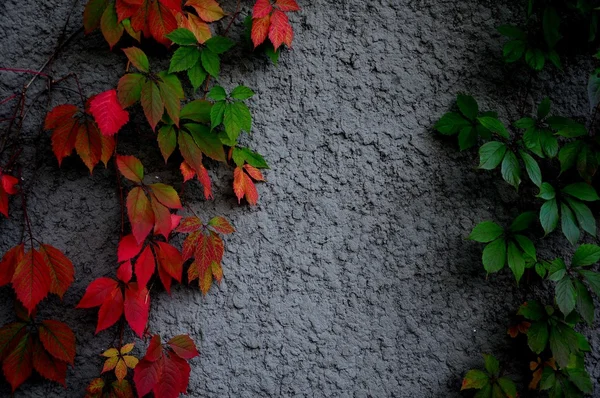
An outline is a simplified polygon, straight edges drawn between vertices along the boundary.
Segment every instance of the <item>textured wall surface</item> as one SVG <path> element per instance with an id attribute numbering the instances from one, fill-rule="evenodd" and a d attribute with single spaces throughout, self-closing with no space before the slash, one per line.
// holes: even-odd
<path id="1" fill-rule="evenodd" d="M 258 187 L 261 196 L 258 207 L 238 206 L 232 192 L 230 171 L 215 165 L 210 168 L 217 189 L 215 201 L 204 202 L 196 182 L 186 189 L 185 199 L 204 219 L 220 213 L 232 220 L 238 232 L 226 239 L 225 280 L 204 298 L 195 287 L 177 286 L 170 297 L 162 291 L 153 295 L 150 329 L 167 336 L 188 332 L 199 344 L 201 356 L 193 360 L 189 396 L 228 397 L 326 396 L 361 397 L 457 397 L 461 377 L 468 368 L 481 365 L 480 352 L 492 352 L 504 359 L 511 357 L 506 330 L 508 319 L 529 292 L 517 289 L 507 272 L 487 278 L 480 264 L 480 246 L 464 240 L 471 228 L 482 219 L 509 220 L 518 213 L 516 195 L 496 174 L 476 171 L 476 153 L 459 153 L 454 142 L 442 140 L 430 131 L 433 123 L 449 108 L 459 90 L 474 94 L 482 108 L 498 110 L 502 117 L 512 119 L 527 75 L 524 70 L 504 67 L 500 58 L 502 40 L 493 27 L 516 20 L 522 11 L 513 1 L 363 0 L 302 1 L 303 11 L 292 16 L 296 37 L 293 50 L 283 53 L 278 68 L 241 50 L 226 57 L 221 83 L 228 89 L 243 83 L 257 91 L 250 104 L 256 120 L 248 144 L 266 156 L 272 169 L 265 174 L 269 182 Z M 48 133 L 37 136 L 45 109 L 41 99 L 27 117 L 25 158 L 35 173 L 24 176 L 34 184 L 29 206 L 36 236 L 65 251 L 77 267 L 76 280 L 62 303 L 54 297 L 41 303 L 41 316 L 61 315 L 77 333 L 78 347 L 75 370 L 69 370 L 68 390 L 39 380 L 27 383 L 16 393 L 16 397 L 81 397 L 86 384 L 101 370 L 100 352 L 114 341 L 114 329 L 94 336 L 96 311 L 73 309 L 91 280 L 114 272 L 120 217 L 114 169 L 98 167 L 91 176 L 76 155 L 66 160 L 60 170 L 51 152 Z M 0 5 L 0 66 L 38 69 L 49 57 L 71 7 L 71 0 L 3 0 Z M 126 67 L 123 54 L 110 53 L 99 32 L 88 36 L 78 35 L 53 64 L 50 72 L 55 76 L 77 72 L 87 96 L 114 87 Z M 585 115 L 585 77 L 567 60 L 564 74 L 552 71 L 534 80 L 529 106 L 549 93 L 564 114 Z M 180 186 L 176 162 L 164 166 L 151 132 L 139 114 L 120 134 L 119 151 L 140 156 L 150 176 Z M 12 201 L 12 220 L 0 220 L 0 253 L 20 241 L 20 203 Z M 18 89 L 30 77 L 4 73 L 0 75 L 1 99 Z M 0 320 L 10 321 L 12 296 L 9 288 L 1 289 Z M 77 2 L 66 33 L 81 26 L 82 1 Z M 52 105 L 77 100 L 73 92 L 54 90 Z M 596 380 L 600 375 L 600 353 L 596 350 L 589 358 L 589 370 Z M 600 346 L 600 335 L 590 334 L 592 346 Z M 2 106 L 0 118 L 8 115 L 9 107 Z M 0 396 L 10 393 L 3 381 Z M 231 11 L 235 2 L 224 3 Z"/>

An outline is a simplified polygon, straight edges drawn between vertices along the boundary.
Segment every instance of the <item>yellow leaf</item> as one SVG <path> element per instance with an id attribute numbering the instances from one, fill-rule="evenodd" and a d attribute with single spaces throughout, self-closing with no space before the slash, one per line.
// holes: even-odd
<path id="1" fill-rule="evenodd" d="M 130 344 L 126 344 L 121 348 L 120 353 L 123 354 L 121 355 L 126 354 L 132 351 L 134 347 L 134 343 L 128 343 Z"/>
<path id="2" fill-rule="evenodd" d="M 105 357 L 110 358 L 118 356 L 119 352 L 116 348 L 111 348 L 102 353 L 101 355 Z"/>

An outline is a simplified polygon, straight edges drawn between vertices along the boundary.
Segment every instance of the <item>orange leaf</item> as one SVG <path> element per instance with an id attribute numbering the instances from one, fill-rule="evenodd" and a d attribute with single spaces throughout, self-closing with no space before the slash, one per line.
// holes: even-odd
<path id="1" fill-rule="evenodd" d="M 119 381 L 122 381 L 127 375 L 127 366 L 124 361 L 123 359 L 119 358 L 115 368 L 115 375 Z"/>
<path id="2" fill-rule="evenodd" d="M 16 267 L 12 280 L 12 284 L 17 297 L 28 311 L 29 316 L 41 300 L 45 298 L 50 291 L 52 284 L 52 280 L 50 270 L 43 257 L 37 250 L 33 249 L 26 253 Z"/>
<path id="3" fill-rule="evenodd" d="M 216 217 L 215 217 L 209 221 L 208 225 L 212 227 L 217 231 L 223 234 L 230 234 L 234 232 L 235 232 L 235 230 L 228 221 L 228 220 L 223 217 L 219 216 L 218 216 Z"/>
<path id="4" fill-rule="evenodd" d="M 256 18 L 252 20 L 251 37 L 255 48 L 264 42 L 268 36 L 271 19 L 270 15 L 267 15 L 261 18 Z"/>
<path id="5" fill-rule="evenodd" d="M 252 10 L 252 17 L 255 18 L 262 18 L 269 15 L 273 9 L 270 0 L 257 0 Z"/>
<path id="6" fill-rule="evenodd" d="M 142 183 L 144 176 L 144 169 L 141 161 L 134 156 L 124 156 L 118 155 L 116 159 L 118 169 L 123 176 L 129 180 L 138 183 Z"/>
<path id="7" fill-rule="evenodd" d="M 211 183 L 210 177 L 206 168 L 202 165 L 199 170 L 197 178 L 203 187 L 205 199 L 209 200 L 213 198 Z"/>
<path id="8" fill-rule="evenodd" d="M 188 180 L 193 179 L 196 173 L 185 161 L 181 163 L 180 168 L 184 181 L 185 182 L 190 181 Z"/>
<path id="9" fill-rule="evenodd" d="M 284 12 L 298 11 L 301 9 L 300 8 L 295 0 L 276 0 L 275 2 L 275 6 L 280 10 Z"/>
<path id="10" fill-rule="evenodd" d="M 184 14 L 178 14 L 176 18 L 178 22 L 178 27 L 187 29 L 191 31 L 194 35 L 197 41 L 202 44 L 206 41 L 211 38 L 211 33 L 209 25 L 203 21 L 197 16 L 193 14 L 187 14 L 187 18 Z"/>
<path id="11" fill-rule="evenodd" d="M 269 29 L 269 37 L 276 51 L 284 42 L 288 47 L 291 47 L 293 36 L 293 31 L 288 18 L 286 14 L 279 10 L 275 10 L 271 16 L 271 23 Z"/>
<path id="12" fill-rule="evenodd" d="M 214 0 L 188 0 L 185 5 L 193 7 L 201 18 L 206 22 L 213 22 L 219 20 L 225 16 L 224 12 L 217 2 Z"/>
<path id="13" fill-rule="evenodd" d="M 199 230 L 203 225 L 201 221 L 198 217 L 194 216 L 190 217 L 187 217 L 182 220 L 176 230 L 176 232 L 185 233 L 190 233 Z"/>
<path id="14" fill-rule="evenodd" d="M 245 170 L 254 180 L 259 181 L 264 181 L 264 178 L 262 174 L 258 169 L 254 167 L 249 164 L 246 164 L 243 166 Z"/>

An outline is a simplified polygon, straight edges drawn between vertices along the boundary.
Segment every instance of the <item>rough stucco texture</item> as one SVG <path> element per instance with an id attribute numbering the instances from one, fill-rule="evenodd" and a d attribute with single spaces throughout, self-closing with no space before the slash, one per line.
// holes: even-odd
<path id="1" fill-rule="evenodd" d="M 233 196 L 230 171 L 212 164 L 216 200 L 204 203 L 198 185 L 187 187 L 184 198 L 204 219 L 220 213 L 232 220 L 238 232 L 226 240 L 225 281 L 203 298 L 195 287 L 177 286 L 170 297 L 159 289 L 153 296 L 150 329 L 165 336 L 188 332 L 198 343 L 202 355 L 193 361 L 189 397 L 273 397 L 277 396 L 430 397 L 457 397 L 461 378 L 467 369 L 481 365 L 480 352 L 492 352 L 506 360 L 512 355 L 506 329 L 509 318 L 528 293 L 516 288 L 506 272 L 487 279 L 480 264 L 480 247 L 463 239 L 476 223 L 485 219 L 510 220 L 518 211 L 515 193 L 495 175 L 474 170 L 476 153 L 459 153 L 454 143 L 442 140 L 430 131 L 432 124 L 448 109 L 458 91 L 473 93 L 484 109 L 497 109 L 503 117 L 515 117 L 514 107 L 527 76 L 522 69 L 505 69 L 500 58 L 501 39 L 493 27 L 518 19 L 520 9 L 510 2 L 409 0 L 379 1 L 346 0 L 333 2 L 318 0 L 304 3 L 302 12 L 291 16 L 296 32 L 293 50 L 284 52 L 278 68 L 241 50 L 226 57 L 221 84 L 230 89 L 241 82 L 253 88 L 254 133 L 246 142 L 266 156 L 271 166 L 257 207 L 238 206 Z M 90 280 L 114 272 L 121 219 L 113 169 L 96 168 L 92 177 L 74 155 L 59 169 L 52 154 L 47 133 L 37 138 L 45 101 L 33 107 L 26 124 L 26 160 L 37 173 L 25 175 L 26 183 L 35 178 L 29 207 L 37 237 L 64 250 L 77 266 L 76 280 L 62 303 L 53 297 L 41 305 L 41 316 L 60 316 L 75 329 L 79 345 L 75 369 L 69 371 L 67 390 L 39 380 L 25 384 L 16 397 L 78 397 L 101 368 L 99 353 L 113 342 L 114 330 L 94 335 L 96 311 L 73 309 Z M 39 68 L 51 53 L 73 2 L 65 0 L 4 0 L 0 5 L 1 66 Z M 78 35 L 51 67 L 54 76 L 77 72 L 87 96 L 114 87 L 126 67 L 123 54 L 110 52 L 98 32 L 86 37 Z M 572 115 L 585 114 L 585 73 L 578 73 L 568 62 L 564 74 L 549 73 L 534 81 L 530 105 L 549 93 L 560 111 Z M 164 167 L 150 131 L 138 113 L 120 135 L 119 151 L 141 157 L 151 178 L 179 185 L 176 162 Z M 21 232 L 19 203 L 11 205 L 12 220 L 1 220 L 0 252 L 18 242 Z M 2 99 L 18 89 L 29 77 L 0 74 Z M 3 288 L 2 322 L 10 321 L 12 294 Z M 83 1 L 77 3 L 66 33 L 74 32 L 80 25 Z M 78 99 L 72 92 L 54 90 L 52 105 Z M 600 375 L 599 352 L 591 354 L 587 367 L 596 380 Z M 592 346 L 599 346 L 600 335 L 590 334 Z M 10 394 L 6 383 L 1 383 L 0 396 Z M 224 2 L 231 10 L 235 2 Z"/>

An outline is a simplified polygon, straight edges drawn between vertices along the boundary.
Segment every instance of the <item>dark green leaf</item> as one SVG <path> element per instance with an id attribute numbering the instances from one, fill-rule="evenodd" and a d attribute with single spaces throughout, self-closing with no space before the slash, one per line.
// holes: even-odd
<path id="1" fill-rule="evenodd" d="M 572 267 L 588 266 L 597 263 L 600 259 L 600 246 L 592 244 L 581 244 L 578 248 L 574 254 L 572 260 Z"/>
<path id="2" fill-rule="evenodd" d="M 529 211 L 523 213 L 516 217 L 512 223 L 509 228 L 511 232 L 517 232 L 525 230 L 530 227 L 531 223 L 535 221 L 536 215 L 534 211 Z"/>
<path id="3" fill-rule="evenodd" d="M 216 85 L 218 86 L 215 86 L 210 90 L 207 97 L 215 101 L 221 101 L 226 99 L 227 98 L 227 94 L 224 88 L 220 86 Z"/>
<path id="4" fill-rule="evenodd" d="M 509 267 L 512 271 L 514 275 L 518 284 L 523 274 L 525 269 L 525 262 L 522 253 L 513 241 L 509 241 L 508 244 L 507 258 Z"/>
<path id="5" fill-rule="evenodd" d="M 481 169 L 490 170 L 496 168 L 504 158 L 507 149 L 505 144 L 500 142 L 495 141 L 491 141 L 481 146 L 479 150 L 480 162 L 479 168 Z"/>
<path id="6" fill-rule="evenodd" d="M 516 398 L 517 396 L 517 390 L 515 385 L 511 380 L 506 377 L 502 377 L 497 380 L 497 382 L 504 393 L 508 398 Z"/>
<path id="7" fill-rule="evenodd" d="M 169 69 L 169 73 L 184 71 L 189 69 L 196 65 L 198 61 L 200 55 L 198 50 L 194 47 L 189 47 L 185 46 L 177 49 L 173 54 L 171 60 Z"/>
<path id="8" fill-rule="evenodd" d="M 521 29 L 513 25 L 502 25 L 497 28 L 498 32 L 502 34 L 502 35 L 512 39 L 526 39 L 526 35 L 524 31 Z"/>
<path id="9" fill-rule="evenodd" d="M 471 125 L 469 121 L 463 118 L 459 113 L 454 112 L 450 112 L 443 115 L 441 119 L 438 121 L 434 127 L 437 131 L 444 135 L 452 135 L 456 134 L 463 128 Z"/>
<path id="10" fill-rule="evenodd" d="M 532 182 L 537 186 L 540 187 L 542 183 L 542 177 L 540 168 L 536 160 L 530 155 L 523 150 L 519 150 L 520 155 L 524 162 L 527 173 Z"/>
<path id="11" fill-rule="evenodd" d="M 251 98 L 255 93 L 249 88 L 245 86 L 238 86 L 234 88 L 230 94 L 231 98 L 238 100 L 245 100 Z"/>
<path id="12" fill-rule="evenodd" d="M 575 278 L 573 281 L 575 287 L 576 295 L 576 305 L 577 311 L 586 322 L 587 322 L 591 327 L 594 321 L 595 311 L 593 300 L 589 292 L 584 284 Z"/>
<path id="13" fill-rule="evenodd" d="M 211 119 L 211 129 L 213 129 L 220 125 L 222 122 L 226 104 L 226 102 L 222 101 L 218 101 L 220 102 L 215 102 L 212 107 L 210 115 Z"/>
<path id="14" fill-rule="evenodd" d="M 478 104 L 472 96 L 461 94 L 457 95 L 457 104 L 459 109 L 464 116 L 471 120 L 475 120 L 479 112 Z"/>
<path id="15" fill-rule="evenodd" d="M 212 132 L 210 128 L 207 126 L 199 124 L 185 124 L 183 127 L 190 132 L 196 145 L 199 147 L 203 154 L 215 160 L 225 162 L 226 160 L 225 154 L 223 146 L 216 133 Z"/>
<path id="16" fill-rule="evenodd" d="M 540 222 L 545 232 L 545 235 L 547 235 L 556 229 L 559 219 L 558 207 L 556 199 L 550 199 L 541 206 L 540 213 Z"/>
<path id="17" fill-rule="evenodd" d="M 256 152 L 253 151 L 248 148 L 240 147 L 235 147 L 233 150 L 233 159 L 237 166 L 242 166 L 245 162 L 256 168 L 262 169 L 264 168 L 268 169 L 269 167 L 268 165 L 262 156 Z"/>
<path id="18" fill-rule="evenodd" d="M 494 117 L 486 116 L 481 116 L 477 118 L 477 119 L 481 125 L 493 132 L 507 139 L 509 138 L 509 134 L 502 122 L 498 119 Z"/>
<path id="19" fill-rule="evenodd" d="M 597 107 L 600 102 L 600 76 L 595 72 L 590 75 L 587 88 L 588 94 L 588 98 L 590 106 L 590 111 Z"/>
<path id="20" fill-rule="evenodd" d="M 542 70 L 545 64 L 545 57 L 543 52 L 540 49 L 537 48 L 533 49 L 528 49 L 525 54 L 525 58 L 526 62 L 532 70 L 538 71 Z"/>
<path id="21" fill-rule="evenodd" d="M 217 79 L 220 72 L 220 60 L 219 55 L 207 48 L 201 52 L 201 61 L 202 65 L 206 72 Z"/>
<path id="22" fill-rule="evenodd" d="M 501 172 L 503 179 L 517 189 L 521 181 L 520 174 L 521 176 L 521 170 L 520 165 L 516 156 L 513 152 L 507 151 L 501 165 Z"/>
<path id="23" fill-rule="evenodd" d="M 213 104 L 208 101 L 199 99 L 192 101 L 187 104 L 181 109 L 180 118 L 190 120 L 201 123 L 211 123 L 211 111 Z"/>
<path id="24" fill-rule="evenodd" d="M 574 369 L 567 369 L 566 371 L 571 382 L 576 385 L 578 389 L 582 392 L 586 394 L 591 394 L 593 391 L 593 384 L 590 376 L 584 368 L 576 368 Z"/>
<path id="25" fill-rule="evenodd" d="M 582 275 L 587 283 L 589 284 L 591 288 L 598 297 L 600 297 L 600 273 L 583 269 L 579 269 L 578 271 L 580 275 Z"/>
<path id="26" fill-rule="evenodd" d="M 567 203 L 573 211 L 576 217 L 578 223 L 581 228 L 592 236 L 596 237 L 596 222 L 594 217 L 591 211 L 588 206 L 581 202 L 572 198 L 566 197 L 565 199 Z"/>
<path id="27" fill-rule="evenodd" d="M 493 273 L 501 270 L 504 266 L 506 259 L 506 243 L 504 239 L 500 238 L 490 243 L 484 248 L 482 256 L 482 260 L 485 270 L 489 273 Z"/>
<path id="28" fill-rule="evenodd" d="M 484 221 L 475 226 L 472 231 L 468 238 L 469 239 L 479 242 L 486 243 L 490 242 L 496 239 L 502 235 L 504 231 L 502 227 L 495 223 L 491 221 Z"/>
<path id="29" fill-rule="evenodd" d="M 559 30 L 560 24 L 560 18 L 555 8 L 553 7 L 546 7 L 544 11 L 543 18 L 543 24 L 544 38 L 549 48 L 553 48 L 560 39 L 561 37 Z"/>
<path id="30" fill-rule="evenodd" d="M 565 203 L 561 203 L 561 225 L 562 231 L 564 235 L 569 241 L 572 245 L 576 244 L 580 237 L 580 233 L 579 228 L 577 224 L 576 219 L 573 213 L 570 209 Z"/>
<path id="31" fill-rule="evenodd" d="M 567 186 L 563 188 L 562 192 L 584 201 L 593 201 L 600 200 L 594 188 L 586 183 L 574 183 Z"/>
<path id="32" fill-rule="evenodd" d="M 546 96 L 541 102 L 538 107 L 537 112 L 537 116 L 539 120 L 540 120 L 544 119 L 548 115 L 550 111 L 551 103 L 550 99 Z"/>
<path id="33" fill-rule="evenodd" d="M 252 118 L 249 110 L 243 102 L 235 102 L 233 103 L 226 104 L 224 113 L 223 122 L 227 134 L 231 140 L 236 140 L 241 130 L 248 132 L 251 130 Z"/>
<path id="34" fill-rule="evenodd" d="M 595 175 L 598 168 L 598 154 L 587 144 L 583 144 L 577 158 L 576 164 L 579 174 L 582 178 L 588 182 L 591 182 L 593 176 Z"/>
<path id="35" fill-rule="evenodd" d="M 550 347 L 556 361 L 561 368 L 566 367 L 569 362 L 570 354 L 578 351 L 578 338 L 576 333 L 572 328 L 565 324 L 561 323 L 557 323 L 555 326 L 551 327 L 550 334 Z"/>
<path id="36" fill-rule="evenodd" d="M 187 71 L 188 77 L 192 86 L 195 91 L 200 87 L 205 80 L 208 75 L 202 66 L 200 62 L 198 62 Z"/>
<path id="37" fill-rule="evenodd" d="M 534 127 L 536 123 L 534 119 L 529 117 L 525 117 L 513 123 L 515 127 L 523 129 L 529 129 Z"/>
<path id="38" fill-rule="evenodd" d="M 582 143 L 581 141 L 574 141 L 564 145 L 561 149 L 558 156 L 561 166 L 561 174 L 575 165 L 578 154 L 581 149 Z"/>
<path id="39" fill-rule="evenodd" d="M 547 269 L 544 263 L 537 262 L 535 265 L 535 270 L 538 275 L 542 278 L 545 278 L 547 273 Z"/>
<path id="40" fill-rule="evenodd" d="M 551 158 L 555 158 L 558 153 L 559 147 L 558 141 L 554 135 L 550 131 L 543 129 L 545 130 L 540 130 L 539 135 L 539 141 L 542 149 L 545 155 Z"/>
<path id="41" fill-rule="evenodd" d="M 552 389 L 555 385 L 556 381 L 556 377 L 555 372 L 552 368 L 548 366 L 549 367 L 544 367 L 541 380 L 540 383 L 540 390 L 544 391 Z"/>
<path id="42" fill-rule="evenodd" d="M 477 133 L 476 129 L 472 126 L 467 126 L 462 128 L 459 134 L 458 139 L 459 147 L 461 151 L 468 149 L 474 146 L 477 142 Z"/>
<path id="43" fill-rule="evenodd" d="M 537 261 L 536 252 L 535 247 L 532 241 L 528 238 L 522 235 L 516 234 L 518 235 L 514 235 L 514 238 L 525 253 L 535 261 Z"/>
<path id="44" fill-rule="evenodd" d="M 546 119 L 551 128 L 558 132 L 555 134 L 568 138 L 573 138 L 585 135 L 587 135 L 587 130 L 584 125 L 573 120 L 568 118 L 557 116 L 553 116 Z"/>
<path id="45" fill-rule="evenodd" d="M 565 276 L 566 272 L 566 265 L 562 259 L 558 258 L 550 263 L 550 267 L 548 270 L 548 279 L 552 281 L 558 282 Z"/>
<path id="46" fill-rule="evenodd" d="M 207 40 L 204 44 L 206 47 L 216 54 L 221 54 L 227 51 L 235 45 L 235 42 L 228 38 L 220 36 L 215 36 Z"/>
<path id="47" fill-rule="evenodd" d="M 555 289 L 556 301 L 558 306 L 562 313 L 566 316 L 570 314 L 574 310 L 576 303 L 576 293 L 575 288 L 571 279 L 567 275 L 557 282 Z"/>
<path id="48" fill-rule="evenodd" d="M 526 302 L 520 306 L 517 314 L 523 316 L 529 320 L 538 321 L 545 317 L 546 313 L 543 306 L 538 302 L 534 300 Z"/>
<path id="49" fill-rule="evenodd" d="M 547 345 L 549 337 L 548 328 L 547 324 L 544 320 L 543 322 L 533 322 L 527 331 L 528 346 L 534 353 L 539 354 L 544 351 Z"/>
<path id="50" fill-rule="evenodd" d="M 164 159 L 166 164 L 168 159 L 173 152 L 175 148 L 177 143 L 177 139 L 175 130 L 172 125 L 165 125 L 160 128 L 158 132 L 158 137 L 157 137 L 159 148 Z"/>
<path id="51" fill-rule="evenodd" d="M 184 28 L 179 28 L 174 30 L 170 33 L 165 36 L 176 44 L 183 46 L 192 46 L 198 44 L 197 40 L 193 33 L 189 30 Z"/>
<path id="52" fill-rule="evenodd" d="M 485 363 L 485 368 L 489 375 L 493 376 L 497 376 L 500 370 L 500 365 L 498 361 L 494 356 L 487 354 L 483 354 Z"/>
<path id="53" fill-rule="evenodd" d="M 523 56 L 526 47 L 526 43 L 522 40 L 510 40 L 504 45 L 503 50 L 503 56 L 506 63 L 512 63 L 518 61 Z"/>

